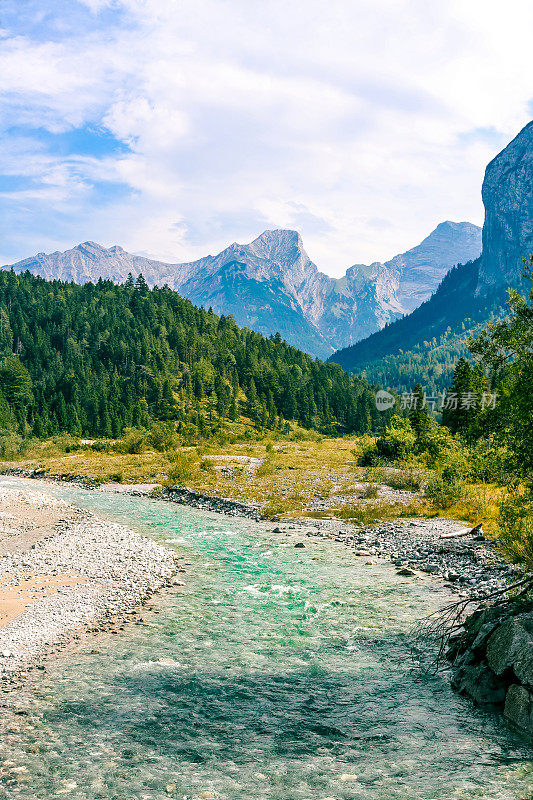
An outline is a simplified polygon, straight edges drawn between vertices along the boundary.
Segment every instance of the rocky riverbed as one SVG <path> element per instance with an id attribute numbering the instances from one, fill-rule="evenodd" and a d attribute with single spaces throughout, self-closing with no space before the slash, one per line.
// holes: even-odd
<path id="1" fill-rule="evenodd" d="M 147 597 L 163 586 L 171 583 L 177 568 L 174 554 L 169 550 L 125 527 L 100 520 L 88 512 L 75 509 L 58 499 L 42 492 L 2 487 L 0 491 L 0 536 L 4 554 L 0 559 L 0 677 L 4 682 L 39 664 L 44 656 L 58 648 L 82 630 L 104 628 L 112 621 L 131 615 Z"/>
<path id="2" fill-rule="evenodd" d="M 25 520 L 23 524 L 8 496 L 5 510 L 0 499 L 0 522 L 6 536 L 13 536 L 13 552 L 0 559 L 0 587 L 11 594 L 18 616 L 0 629 L 0 669 L 6 675 L 15 673 L 67 639 L 78 628 L 91 626 L 97 629 L 120 614 L 127 616 L 144 598 L 171 579 L 176 566 L 171 552 L 121 526 L 107 523 L 62 504 L 50 511 L 50 504 L 63 502 L 38 492 L 17 499 L 24 504 Z M 368 566 L 386 558 L 404 578 L 424 577 L 442 581 L 444 587 L 475 603 L 510 586 L 525 575 L 520 568 L 504 562 L 480 529 L 471 529 L 463 522 L 438 518 L 401 519 L 390 522 L 378 521 L 366 529 L 337 519 L 291 518 L 272 524 L 272 533 L 292 538 L 295 547 L 305 547 L 306 537 L 328 537 L 352 549 Z M 505 708 L 506 717 L 519 729 L 533 735 L 533 612 L 511 611 L 509 606 L 498 612 L 488 608 L 467 619 L 463 637 L 451 652 L 455 689 L 472 697 L 476 703 L 488 703 Z M 156 485 L 131 485 L 104 485 L 97 490 L 153 497 L 227 515 L 260 519 L 260 508 L 224 498 L 201 495 L 186 489 L 171 488 L 163 490 Z M 38 517 L 46 512 L 46 523 L 51 524 L 50 513 L 58 515 L 52 535 L 43 539 L 43 527 Z M 489 648 L 489 637 L 498 639 L 503 669 L 493 666 L 495 645 Z M 35 538 L 31 551 L 23 550 L 24 536 L 20 540 L 21 526 Z M 36 524 L 34 511 L 28 511 L 33 503 L 39 505 Z"/>
<path id="3" fill-rule="evenodd" d="M 397 520 L 385 523 L 378 520 L 370 527 L 362 528 L 333 519 L 299 518 L 277 524 L 274 531 L 292 533 L 301 537 L 318 535 L 329 537 L 355 550 L 355 554 L 372 563 L 378 558 L 391 561 L 400 573 L 408 577 L 424 575 L 442 579 L 448 587 L 463 597 L 481 598 L 514 582 L 522 573 L 520 569 L 503 561 L 496 552 L 493 543 L 485 539 L 483 533 L 469 527 L 463 522 L 439 518 L 430 519 L 420 518 Z"/>

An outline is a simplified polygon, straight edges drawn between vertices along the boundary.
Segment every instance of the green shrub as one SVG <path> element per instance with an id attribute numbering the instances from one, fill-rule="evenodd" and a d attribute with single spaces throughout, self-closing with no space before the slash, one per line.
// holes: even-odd
<path id="1" fill-rule="evenodd" d="M 168 473 L 168 484 L 182 486 L 187 482 L 191 480 L 195 475 L 197 468 L 197 462 L 195 453 L 179 450 L 172 454 L 172 466 Z"/>
<path id="2" fill-rule="evenodd" d="M 370 467 L 379 465 L 382 461 L 382 459 L 378 452 L 377 445 L 373 443 L 365 447 L 364 446 L 362 453 L 358 459 L 357 463 L 361 466 L 365 466 Z"/>
<path id="3" fill-rule="evenodd" d="M 146 434 L 145 430 L 134 428 L 125 429 L 123 438 L 117 443 L 116 448 L 119 452 L 130 454 L 140 454 L 145 450 L 146 444 Z"/>
<path id="4" fill-rule="evenodd" d="M 494 436 L 480 439 L 469 448 L 469 469 L 472 480 L 486 482 L 495 482 L 503 484 L 508 483 L 508 476 L 517 470 L 512 454 L 505 445 Z"/>
<path id="5" fill-rule="evenodd" d="M 227 431 L 221 428 L 216 431 L 214 438 L 215 442 L 220 446 L 224 446 L 228 443 L 229 435 Z"/>
<path id="6" fill-rule="evenodd" d="M 466 488 L 466 483 L 463 477 L 450 465 L 428 480 L 424 493 L 426 498 L 432 501 L 437 508 L 444 509 L 449 508 L 465 496 Z"/>
<path id="7" fill-rule="evenodd" d="M 52 443 L 59 449 L 63 452 L 67 453 L 79 450 L 83 447 L 80 443 L 79 438 L 68 434 L 61 434 L 63 435 L 54 436 L 52 439 Z"/>
<path id="8" fill-rule="evenodd" d="M 95 452 L 109 452 L 113 446 L 111 440 L 95 440 L 89 447 Z"/>
<path id="9" fill-rule="evenodd" d="M 498 521 L 498 544 L 505 555 L 516 563 L 521 563 L 529 570 L 533 570 L 533 492 L 521 486 L 515 486 L 510 489 L 506 498 L 501 502 Z"/>
<path id="10" fill-rule="evenodd" d="M 323 435 L 314 430 L 302 428 L 297 426 L 292 434 L 290 438 L 294 441 L 299 442 L 306 441 L 313 442 L 317 443 L 323 440 Z M 290 425 L 289 428 L 290 431 Z"/>
<path id="11" fill-rule="evenodd" d="M 160 452 L 164 452 L 175 448 L 177 443 L 177 436 L 175 430 L 174 424 L 170 422 L 156 422 L 151 426 L 148 438 L 149 442 L 153 448 Z"/>
<path id="12" fill-rule="evenodd" d="M 386 484 L 391 487 L 399 490 L 414 491 L 419 491 L 427 481 L 427 472 L 417 467 L 407 467 L 396 471 L 388 471 L 385 480 Z"/>
<path id="13" fill-rule="evenodd" d="M 24 444 L 23 437 L 12 431 L 2 431 L 0 434 L 0 457 L 7 460 L 16 458 L 22 452 Z"/>
<path id="14" fill-rule="evenodd" d="M 435 467 L 439 461 L 446 459 L 448 455 L 460 449 L 458 442 L 446 427 L 441 426 L 432 423 L 417 439 L 415 449 L 416 453 L 424 455 L 427 465 L 431 467 Z"/>
<path id="15" fill-rule="evenodd" d="M 384 433 L 374 444 L 364 448 L 358 463 L 362 466 L 374 466 L 384 461 L 402 461 L 408 458 L 413 452 L 416 440 L 416 436 L 408 419 L 395 415 Z"/>
<path id="16" fill-rule="evenodd" d="M 180 441 L 183 446 L 191 446 L 196 445 L 200 438 L 198 427 L 192 423 L 186 423 L 181 426 L 180 433 Z"/>

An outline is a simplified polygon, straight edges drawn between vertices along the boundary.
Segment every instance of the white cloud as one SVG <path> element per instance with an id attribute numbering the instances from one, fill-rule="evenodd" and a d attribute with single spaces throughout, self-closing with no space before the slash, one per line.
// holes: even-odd
<path id="1" fill-rule="evenodd" d="M 8 121 L 61 134 L 87 125 L 108 132 L 128 146 L 130 152 L 61 154 L 36 133 L 24 143 L 25 158 L 17 173 L 35 179 L 36 187 L 10 191 L 10 203 L 23 202 L 28 221 L 48 215 L 50 226 L 63 225 L 65 247 L 89 238 L 171 260 L 189 259 L 261 232 L 259 226 L 299 226 L 311 256 L 324 269 L 337 275 L 354 262 L 384 259 L 419 242 L 441 219 L 482 221 L 480 189 L 485 163 L 529 120 L 532 93 L 528 60 L 533 8 L 528 1 L 508 0 L 505 9 L 478 0 L 440 4 L 411 0 L 309 0 L 271 0 L 256 5 L 240 0 L 83 0 L 89 12 L 86 24 L 69 27 L 62 17 L 63 35 L 36 40 L 35 33 L 6 37 L 0 61 L 0 82 Z M 26 256 L 27 241 L 17 228 L 9 250 Z M 55 186 L 58 208 L 38 198 Z M 16 159 L 3 158 L 8 174 L 17 174 Z M 128 191 L 106 192 L 105 184 L 122 184 Z M 73 197 L 70 215 L 63 203 Z"/>

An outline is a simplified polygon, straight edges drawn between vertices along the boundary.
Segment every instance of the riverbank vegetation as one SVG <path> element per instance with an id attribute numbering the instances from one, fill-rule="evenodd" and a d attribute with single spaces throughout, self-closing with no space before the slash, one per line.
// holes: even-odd
<path id="1" fill-rule="evenodd" d="M 533 288 L 527 298 L 512 289 L 509 294 L 509 309 L 506 317 L 487 326 L 467 345 L 473 361 L 462 358 L 457 362 L 448 395 L 459 401 L 444 407 L 441 426 L 436 424 L 426 407 L 417 404 L 402 417 L 394 415 L 385 433 L 365 448 L 360 460 L 361 464 L 389 463 L 398 466 L 415 466 L 432 471 L 424 486 L 424 494 L 434 507 L 471 520 L 483 521 L 488 532 L 499 538 L 500 545 L 509 558 L 533 568 Z M 533 281 L 533 256 L 524 268 L 525 278 Z M 489 396 L 492 400 L 484 404 L 478 399 Z M 421 392 L 421 387 L 415 387 L 414 395 Z"/>

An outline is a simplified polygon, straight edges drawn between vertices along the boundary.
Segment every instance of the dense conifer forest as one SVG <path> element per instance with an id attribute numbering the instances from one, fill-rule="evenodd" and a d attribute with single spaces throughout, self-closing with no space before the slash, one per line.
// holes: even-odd
<path id="1" fill-rule="evenodd" d="M 329 360 L 338 363 L 348 371 L 365 375 L 368 380 L 400 392 L 409 391 L 418 380 L 428 392 L 437 392 L 446 388 L 451 382 L 455 364 L 459 358 L 467 355 L 466 339 L 470 335 L 477 336 L 489 320 L 501 317 L 505 312 L 507 294 L 503 291 L 488 297 L 476 294 L 480 261 L 478 259 L 451 269 L 444 278 L 434 294 L 410 314 L 388 325 L 383 329 L 350 347 L 335 353 Z"/>
<path id="2" fill-rule="evenodd" d="M 118 437 L 129 427 L 146 427 L 156 420 L 177 421 L 178 429 L 207 434 L 223 419 L 233 420 L 243 413 L 260 429 L 283 429 L 289 419 L 325 433 L 364 432 L 381 429 L 388 419 L 376 409 L 373 392 L 364 380 L 350 377 L 337 364 L 325 364 L 286 344 L 279 335 L 269 338 L 237 326 L 232 317 L 224 317 L 196 307 L 166 287 L 149 289 L 141 276 L 120 286 L 104 280 L 83 285 L 44 280 L 27 273 L 20 275 L 8 271 L 0 272 L 0 428 L 42 438 L 65 432 L 79 436 Z"/>

